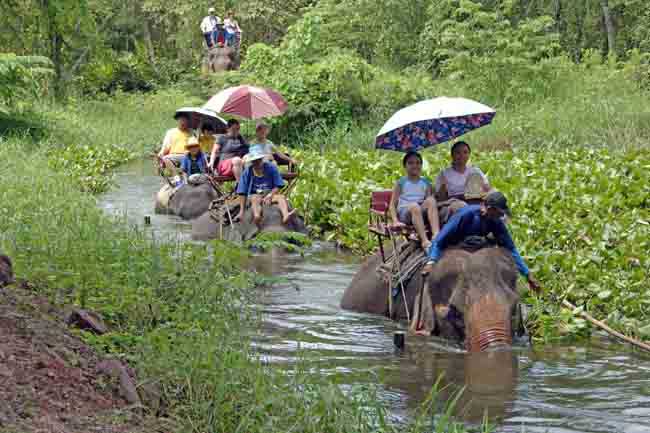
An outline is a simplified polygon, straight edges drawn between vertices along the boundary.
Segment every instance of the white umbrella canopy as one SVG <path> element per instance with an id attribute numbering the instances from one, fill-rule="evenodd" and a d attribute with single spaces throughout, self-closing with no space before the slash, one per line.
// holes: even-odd
<path id="1" fill-rule="evenodd" d="M 418 150 L 454 139 L 472 130 L 490 124 L 496 113 L 491 107 L 469 99 L 456 97 L 439 97 L 433 99 L 425 100 L 399 110 L 387 121 L 376 137 L 376 148 L 400 151 Z"/>
<path id="2" fill-rule="evenodd" d="M 176 110 L 174 117 L 175 119 L 181 115 L 187 115 L 190 120 L 189 128 L 195 129 L 199 128 L 201 124 L 206 124 L 208 123 L 216 127 L 216 129 L 224 129 L 227 125 L 227 121 L 218 115 L 213 111 L 208 109 L 197 107 L 183 107 Z"/>

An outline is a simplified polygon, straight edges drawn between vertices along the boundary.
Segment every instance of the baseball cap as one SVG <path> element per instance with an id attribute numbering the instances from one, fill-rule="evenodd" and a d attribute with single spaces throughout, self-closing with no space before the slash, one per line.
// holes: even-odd
<path id="1" fill-rule="evenodd" d="M 485 199 L 485 206 L 489 208 L 491 207 L 503 211 L 506 215 L 511 216 L 511 212 L 507 204 L 507 199 L 504 194 L 498 191 L 490 192 Z"/>

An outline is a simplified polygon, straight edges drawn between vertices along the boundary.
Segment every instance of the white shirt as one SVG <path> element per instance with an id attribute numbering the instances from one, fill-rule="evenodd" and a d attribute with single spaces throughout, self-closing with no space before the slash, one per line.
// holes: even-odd
<path id="1" fill-rule="evenodd" d="M 241 31 L 238 24 L 235 20 L 228 18 L 227 17 L 224 21 L 224 26 L 226 30 L 230 33 L 235 33 L 240 32 L 241 34 Z"/>
<path id="2" fill-rule="evenodd" d="M 465 191 L 465 186 L 467 178 L 473 173 L 479 173 L 483 180 L 485 186 L 489 185 L 488 177 L 477 167 L 467 165 L 464 173 L 460 173 L 452 167 L 449 167 L 441 172 L 437 178 L 435 188 L 436 192 L 439 192 L 441 187 L 443 178 L 446 180 L 447 184 L 448 197 L 464 195 Z"/>
<path id="3" fill-rule="evenodd" d="M 204 33 L 208 33 L 213 31 L 216 30 L 218 24 L 222 23 L 221 22 L 220 18 L 216 16 L 212 16 L 208 15 L 202 21 L 200 25 L 201 31 Z"/>

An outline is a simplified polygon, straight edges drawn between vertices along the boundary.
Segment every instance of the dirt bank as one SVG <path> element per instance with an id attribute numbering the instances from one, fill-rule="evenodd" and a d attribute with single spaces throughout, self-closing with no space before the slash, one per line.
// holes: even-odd
<path id="1" fill-rule="evenodd" d="M 65 324 L 65 311 L 55 307 L 44 298 L 37 295 L 26 282 L 0 289 L 0 433 L 56 432 L 60 433 L 101 432 L 164 432 L 172 430 L 171 425 L 162 419 L 146 415 L 147 411 L 137 404 L 130 404 L 120 385 L 120 380 L 104 373 L 107 361 L 72 333 Z M 132 369 L 124 366 L 130 378 L 135 379 Z"/>

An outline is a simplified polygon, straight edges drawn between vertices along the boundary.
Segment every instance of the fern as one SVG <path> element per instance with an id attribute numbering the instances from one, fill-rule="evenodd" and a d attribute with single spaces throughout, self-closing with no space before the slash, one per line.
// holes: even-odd
<path id="1" fill-rule="evenodd" d="M 17 107 L 15 105 L 21 105 L 32 100 L 37 97 L 39 92 L 47 81 L 53 74 L 52 63 L 48 58 L 40 56 L 18 56 L 12 53 L 0 53 L 0 112 L 8 113 Z"/>

